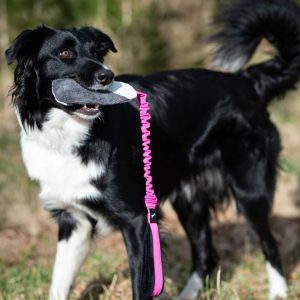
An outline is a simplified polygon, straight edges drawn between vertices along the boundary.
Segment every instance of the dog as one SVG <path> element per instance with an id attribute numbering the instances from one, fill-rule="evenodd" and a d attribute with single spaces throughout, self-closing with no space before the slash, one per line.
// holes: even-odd
<path id="1" fill-rule="evenodd" d="M 191 69 L 164 71 L 148 75 L 115 75 L 104 63 L 104 57 L 110 52 L 118 52 L 109 35 L 92 27 L 65 29 L 52 29 L 45 26 L 23 31 L 15 40 L 6 52 L 8 65 L 16 61 L 12 99 L 21 128 L 21 143 L 23 159 L 30 177 L 40 182 L 41 190 L 40 197 L 44 208 L 58 221 L 58 244 L 49 296 L 51 300 L 68 299 L 76 274 L 89 252 L 90 245 L 95 234 L 107 234 L 112 227 L 122 232 L 128 255 L 132 284 L 132 298 L 136 300 L 145 299 L 148 295 L 143 295 L 140 288 L 143 235 L 146 224 L 146 209 L 144 203 L 145 184 L 143 176 L 142 150 L 138 104 L 137 100 L 116 106 L 78 105 L 66 107 L 54 101 L 51 89 L 52 80 L 63 78 L 73 78 L 85 88 L 98 90 L 109 86 L 114 79 L 131 84 L 135 89 L 147 93 L 151 109 L 151 135 L 153 183 L 160 203 L 167 199 L 171 202 L 186 232 L 191 245 L 192 273 L 178 299 L 196 299 L 204 284 L 204 280 L 216 267 L 218 258 L 213 246 L 210 227 L 210 209 L 230 194 L 234 199 L 237 207 L 257 234 L 265 257 L 269 283 L 269 296 L 271 300 L 277 296 L 286 297 L 288 289 L 276 243 L 270 229 L 268 218 L 272 206 L 278 166 L 278 157 L 281 149 L 280 136 L 267 111 L 268 104 L 275 98 L 283 96 L 286 91 L 294 88 L 299 78 L 300 66 L 300 35 L 299 8 L 295 2 L 288 0 L 244 0 L 227 9 L 216 20 L 224 27 L 211 39 L 218 44 L 215 54 L 215 62 L 230 72 L 222 72 L 199 69 Z M 277 48 L 277 53 L 271 60 L 242 69 L 252 55 L 262 38 L 269 40 Z"/>

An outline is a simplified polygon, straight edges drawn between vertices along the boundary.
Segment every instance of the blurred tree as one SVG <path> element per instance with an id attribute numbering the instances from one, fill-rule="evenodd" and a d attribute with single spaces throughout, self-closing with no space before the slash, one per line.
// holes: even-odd
<path id="1" fill-rule="evenodd" d="M 80 24 L 85 24 L 88 20 L 96 15 L 99 2 L 98 0 L 59 0 L 61 1 L 53 0 L 45 0 L 41 1 L 37 0 L 0 0 L 6 2 L 8 19 L 9 28 L 8 28 L 11 34 L 16 35 L 20 30 L 37 26 L 39 24 L 43 24 L 54 27 L 74 26 Z"/>
<path id="2" fill-rule="evenodd" d="M 0 40 L 8 41 L 8 32 L 10 41 L 17 36 L 20 32 L 26 28 L 32 28 L 40 24 L 44 24 L 53 27 L 63 27 L 93 24 L 102 28 L 114 37 L 120 46 L 122 61 L 118 66 L 118 71 L 135 72 L 148 72 L 160 70 L 171 67 L 174 63 L 174 56 L 179 57 L 184 57 L 174 45 L 180 41 L 170 43 L 170 37 L 167 31 L 163 27 L 170 15 L 176 20 L 173 21 L 178 23 L 181 19 L 173 16 L 181 15 L 182 20 L 184 20 L 184 7 L 188 7 L 189 3 L 194 3 L 194 7 L 200 7 L 199 2 L 209 2 L 218 3 L 226 0 L 189 0 L 184 3 L 180 0 L 166 0 L 164 1 L 154 0 L 61 0 L 0 0 L 0 22 L 7 24 L 6 26 L 0 25 Z M 165 3 L 176 3 L 170 10 L 166 9 Z M 191 26 L 200 26 L 191 19 Z M 182 11 L 173 9 L 177 6 L 182 6 Z M 1 52 L 3 53 L 4 46 L 2 46 Z M 202 58 L 197 60 L 202 62 Z"/>
<path id="3" fill-rule="evenodd" d="M 137 18 L 136 23 L 128 30 L 128 34 L 134 29 L 139 29 L 136 33 L 138 37 L 137 49 L 141 48 L 140 45 L 142 45 L 145 47 L 143 56 L 141 57 L 140 64 L 140 71 L 151 72 L 161 70 L 169 67 L 169 55 L 170 49 L 167 41 L 164 37 L 160 29 L 160 24 L 163 20 L 163 16 L 160 11 L 158 1 L 152 1 L 148 7 L 143 14 L 139 14 Z"/>
<path id="4" fill-rule="evenodd" d="M 122 69 L 127 72 L 150 72 L 164 69 L 169 66 L 169 45 L 160 29 L 160 25 L 165 16 L 161 11 L 158 0 L 145 0 L 141 1 L 135 0 L 103 0 L 99 8 L 101 21 L 118 37 L 122 37 L 120 40 L 121 48 L 126 52 L 126 62 L 122 63 Z"/>
<path id="5" fill-rule="evenodd" d="M 7 19 L 7 15 L 6 2 L 2 0 L 0 0 L 0 99 L 4 99 L 4 98 L 6 94 L 4 77 L 6 76 L 7 70 L 5 58 L 4 53 L 7 48 L 9 43 L 8 32 Z M 0 101 L 0 109 L 2 110 L 5 106 L 3 101 Z"/>
<path id="6" fill-rule="evenodd" d="M 160 31 L 159 24 L 162 18 L 157 0 L 121 0 L 59 0 L 0 0 L 1 4 L 6 7 L 7 17 L 5 18 L 0 15 L 1 20 L 7 20 L 7 30 L 2 29 L 1 39 L 7 39 L 7 31 L 11 39 L 15 38 L 20 32 L 26 28 L 32 28 L 40 24 L 44 24 L 53 27 L 58 27 L 77 26 L 90 23 L 91 20 L 101 18 L 103 23 L 117 36 L 127 36 L 123 43 L 126 43 L 125 47 L 129 45 L 133 48 L 132 52 L 134 56 L 136 68 L 131 71 L 151 71 L 165 68 L 168 64 L 168 45 Z M 136 57 L 141 64 L 136 64 Z M 5 10 L 0 7 L 0 10 L 4 12 Z"/>
<path id="7" fill-rule="evenodd" d="M 161 11 L 157 1 L 151 1 L 148 5 L 146 9 L 136 11 L 133 17 L 133 22 L 128 26 L 123 27 L 122 35 L 128 37 L 123 43 L 126 43 L 128 48 L 129 42 L 132 53 L 134 54 L 133 60 L 136 66 L 135 72 L 145 72 L 149 73 L 155 71 L 164 69 L 169 67 L 169 55 L 170 49 L 167 41 L 161 31 L 160 26 L 164 19 L 164 15 Z"/>
<path id="8" fill-rule="evenodd" d="M 0 70 L 4 70 L 2 69 L 5 68 L 6 63 L 5 62 L 4 56 L 3 54 L 8 45 L 9 41 L 8 36 L 7 15 L 6 2 L 2 0 L 0 0 L 0 54 L 1 52 L 0 59 Z"/>

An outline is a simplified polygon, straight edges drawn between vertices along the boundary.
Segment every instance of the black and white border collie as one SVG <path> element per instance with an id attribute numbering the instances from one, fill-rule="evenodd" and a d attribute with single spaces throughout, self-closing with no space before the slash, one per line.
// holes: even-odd
<path id="1" fill-rule="evenodd" d="M 245 0 L 228 10 L 217 19 L 225 28 L 212 38 L 219 43 L 216 53 L 216 62 L 234 73 L 217 72 L 200 69 L 189 69 L 160 72 L 144 76 L 132 75 L 122 75 L 117 78 L 148 94 L 152 117 L 152 141 L 154 186 L 160 202 L 169 198 L 191 242 L 192 274 L 178 299 L 196 299 L 205 279 L 217 265 L 217 255 L 212 244 L 210 225 L 210 208 L 229 194 L 233 195 L 237 208 L 245 217 L 260 239 L 268 274 L 270 299 L 287 296 L 287 286 L 276 244 L 269 227 L 268 218 L 274 194 L 279 153 L 281 148 L 278 131 L 270 119 L 266 106 L 276 97 L 281 96 L 296 84 L 300 70 L 300 35 L 299 8 L 292 0 Z M 106 234 L 112 227 L 122 232 L 128 253 L 132 284 L 133 300 L 145 299 L 140 290 L 142 251 L 142 239 L 146 223 L 146 211 L 144 203 L 145 184 L 143 176 L 142 153 L 138 101 L 112 106 L 80 106 L 64 107 L 54 101 L 51 89 L 52 80 L 60 78 L 73 78 L 84 87 L 91 89 L 101 89 L 110 84 L 114 78 L 113 72 L 102 63 L 108 51 L 117 52 L 109 36 L 91 27 L 67 29 L 51 29 L 44 26 L 23 31 L 6 52 L 7 63 L 17 60 L 12 98 L 21 127 L 21 142 L 23 158 L 30 177 L 40 182 L 41 190 L 40 196 L 43 206 L 57 220 L 59 229 L 57 250 L 49 299 L 63 300 L 68 298 L 72 284 L 79 269 L 88 254 L 94 234 Z M 279 50 L 272 60 L 241 70 L 263 37 L 269 40 Z"/>

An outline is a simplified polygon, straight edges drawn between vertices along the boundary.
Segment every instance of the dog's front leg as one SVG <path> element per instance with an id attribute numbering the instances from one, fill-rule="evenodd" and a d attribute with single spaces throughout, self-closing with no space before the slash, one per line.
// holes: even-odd
<path id="1" fill-rule="evenodd" d="M 49 300 L 64 300 L 68 299 L 73 282 L 81 266 L 89 252 L 92 234 L 92 225 L 85 215 L 77 212 L 60 211 L 53 213 L 58 222 L 59 228 L 59 232 L 56 256 L 54 266 L 50 291 Z"/>
<path id="2" fill-rule="evenodd" d="M 132 221 L 128 226 L 124 226 L 122 232 L 126 247 L 128 255 L 132 286 L 132 300 L 143 300 L 145 299 L 141 293 L 140 289 L 141 275 L 141 269 L 143 257 L 143 236 L 145 231 L 146 225 L 146 216 L 142 216 L 137 218 L 132 219 Z"/>

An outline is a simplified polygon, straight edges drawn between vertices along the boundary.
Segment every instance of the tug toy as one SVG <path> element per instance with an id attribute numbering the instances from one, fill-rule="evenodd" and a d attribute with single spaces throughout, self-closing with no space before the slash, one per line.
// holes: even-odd
<path id="1" fill-rule="evenodd" d="M 139 102 L 143 148 L 143 152 L 144 176 L 146 181 L 145 188 L 145 205 L 147 209 L 147 226 L 144 234 L 143 243 L 143 254 L 142 275 L 140 286 L 143 297 L 157 297 L 162 293 L 164 284 L 163 269 L 162 265 L 160 239 L 159 230 L 157 220 L 157 198 L 154 192 L 151 173 L 151 158 L 152 160 L 150 145 L 150 120 L 149 105 L 146 94 L 135 90 L 131 85 L 121 82 L 113 81 L 106 90 L 93 90 L 85 88 L 72 79 L 57 79 L 52 82 L 52 92 L 57 102 L 65 106 L 77 105 L 112 105 L 125 103 L 137 98 Z"/>
<path id="2" fill-rule="evenodd" d="M 78 105 L 111 105 L 123 103 L 133 100 L 137 97 L 137 93 L 134 88 L 127 84 L 122 82 L 114 81 L 110 84 L 108 89 L 98 90 L 89 89 L 85 88 L 75 81 L 76 80 L 65 78 L 67 79 L 57 79 L 52 82 L 52 92 L 57 102 L 65 106 Z"/>

